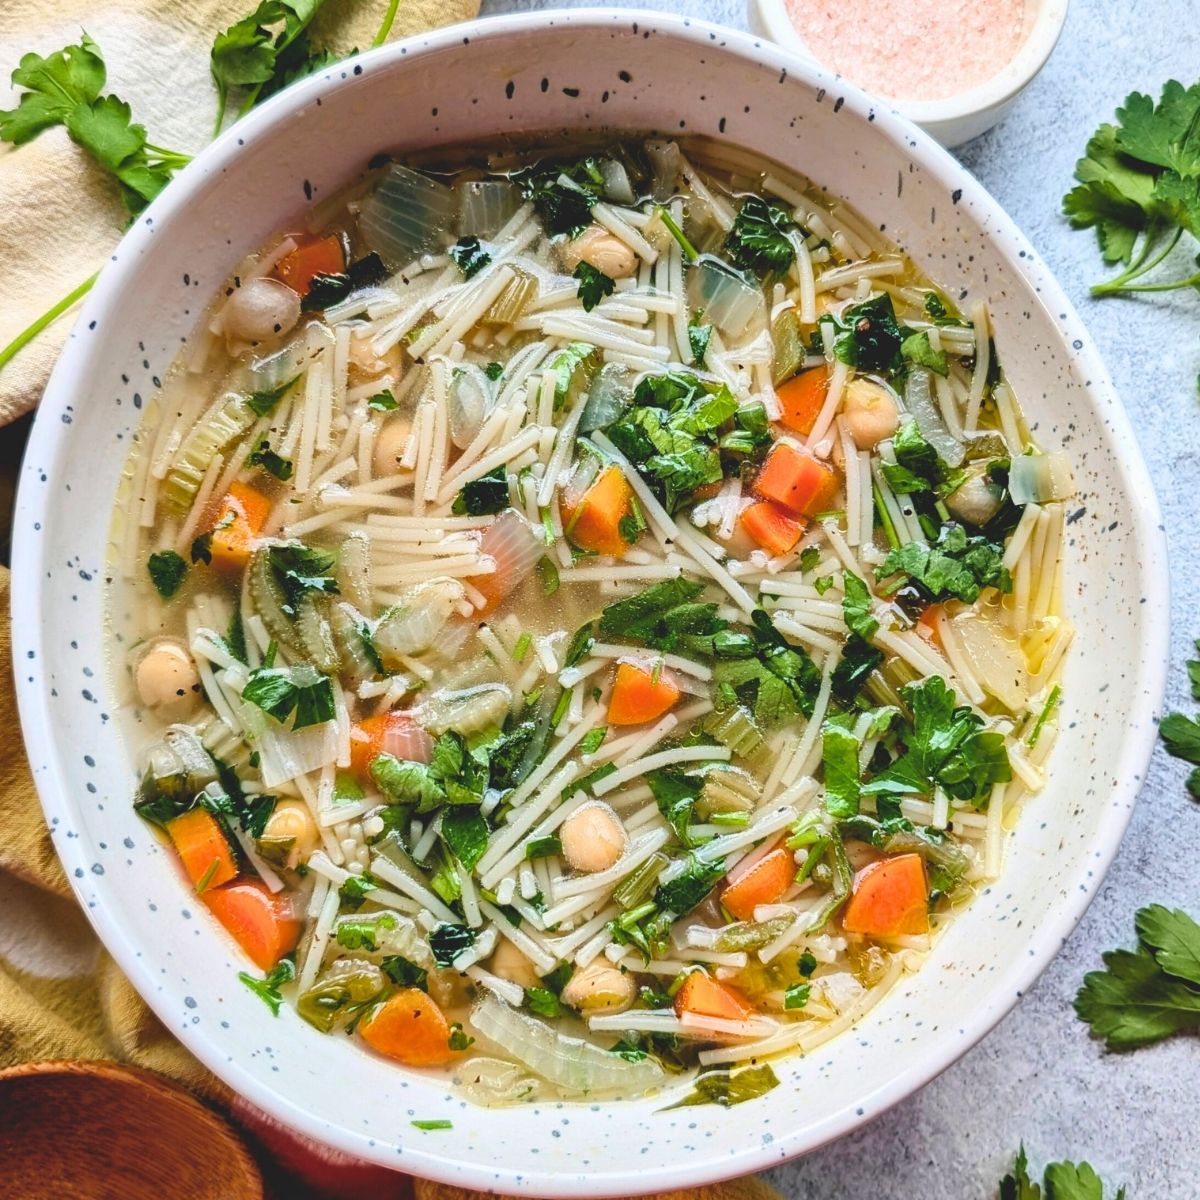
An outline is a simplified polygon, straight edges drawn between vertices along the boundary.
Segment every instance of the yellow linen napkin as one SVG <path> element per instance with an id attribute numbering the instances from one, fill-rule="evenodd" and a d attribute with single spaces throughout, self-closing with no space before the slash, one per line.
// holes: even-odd
<path id="1" fill-rule="evenodd" d="M 146 127 L 150 143 L 193 155 L 208 143 L 216 113 L 216 95 L 209 73 L 209 55 L 214 35 L 253 10 L 258 0 L 0 0 L 0 110 L 15 106 L 19 90 L 9 88 L 9 76 L 25 53 L 46 54 L 79 41 L 81 27 L 100 45 L 108 70 L 106 89 L 132 105 L 133 119 Z M 4 265 L 0 273 L 0 348 L 104 265 L 129 220 L 114 183 L 58 127 L 17 148 L 0 142 L 0 242 Z M 77 310 L 58 318 L 0 372 L 0 426 L 36 406 Z M 388 0 L 327 0 L 313 24 L 315 43 L 342 52 L 369 46 L 386 10 Z M 479 0 L 402 0 L 391 33 L 392 39 L 477 16 Z"/>
<path id="2" fill-rule="evenodd" d="M 292 1134 L 249 1105 L 213 1076 L 165 1030 L 97 942 L 77 906 L 51 844 L 20 739 L 7 736 L 0 747 L 0 993 L 0 1068 L 45 1059 L 112 1059 L 155 1070 L 191 1088 L 228 1115 L 246 1133 L 263 1162 L 265 1175 L 279 1197 L 328 1196 L 347 1200 L 369 1195 L 375 1200 L 470 1200 L 473 1194 L 454 1187 L 417 1180 L 352 1160 Z M 10 571 L 0 566 L 0 729 L 16 730 L 18 722 L 12 676 L 9 601 Z M 757 1179 L 664 1193 L 656 1200 L 781 1200 L 776 1191 Z"/>

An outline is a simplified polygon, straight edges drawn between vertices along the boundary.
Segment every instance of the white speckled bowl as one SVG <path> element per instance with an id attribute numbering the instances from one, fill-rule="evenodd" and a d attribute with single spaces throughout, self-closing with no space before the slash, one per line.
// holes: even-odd
<path id="1" fill-rule="evenodd" d="M 1131 428 L 1083 327 L 1033 250 L 979 185 L 926 135 L 785 52 L 729 31 L 663 16 L 604 10 L 497 18 L 393 45 L 299 85 L 249 116 L 194 162 L 125 237 L 86 305 L 41 407 L 24 466 L 15 528 L 14 654 L 25 740 L 54 840 L 72 883 L 105 944 L 169 1029 L 232 1087 L 282 1121 L 355 1155 L 445 1181 L 514 1193 L 589 1196 L 686 1187 L 768 1166 L 844 1133 L 906 1097 L 973 1045 L 1016 1002 L 1074 927 L 1117 848 L 1150 750 L 1165 668 L 1167 574 L 1157 506 Z M 143 398 L 152 393 L 213 292 L 240 257 L 356 173 L 375 151 L 515 132 L 609 126 L 720 136 L 803 170 L 883 226 L 936 278 L 968 298 L 989 296 L 1006 368 L 1045 442 L 1071 450 L 1081 491 L 1069 527 L 1065 601 L 1080 630 L 1066 673 L 1065 732 L 1052 758 L 1052 781 L 1010 838 L 1008 871 L 943 936 L 926 968 L 897 987 L 858 1027 L 809 1057 L 778 1064 L 782 1087 L 740 1108 L 661 1111 L 663 1101 L 559 1104 L 489 1111 L 467 1106 L 436 1081 L 370 1056 L 349 1040 L 318 1035 L 287 1008 L 275 1020 L 235 976 L 246 963 L 183 885 L 172 860 L 131 811 L 132 763 L 114 728 L 104 612 L 106 547 L 112 501 Z M 418 1132 L 411 1119 L 452 1118 L 453 1132 Z"/>

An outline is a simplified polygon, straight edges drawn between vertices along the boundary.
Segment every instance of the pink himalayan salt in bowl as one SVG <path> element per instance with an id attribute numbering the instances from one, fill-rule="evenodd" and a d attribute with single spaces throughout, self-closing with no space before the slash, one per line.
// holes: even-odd
<path id="1" fill-rule="evenodd" d="M 751 18 L 758 30 L 774 41 L 884 99 L 947 146 L 960 145 L 996 124 L 1043 66 L 1056 44 L 1065 21 L 1069 0 L 909 0 L 899 20 L 895 9 L 867 0 L 750 0 Z"/>

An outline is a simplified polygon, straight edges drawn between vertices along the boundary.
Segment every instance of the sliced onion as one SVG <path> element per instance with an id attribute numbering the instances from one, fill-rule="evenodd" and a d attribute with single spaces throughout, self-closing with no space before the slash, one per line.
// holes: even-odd
<path id="1" fill-rule="evenodd" d="M 607 363 L 599 371 L 590 385 L 589 394 L 577 431 L 585 434 L 608 426 L 617 420 L 632 399 L 635 372 L 626 365 L 618 363 Z"/>
<path id="2" fill-rule="evenodd" d="M 459 231 L 461 236 L 474 236 L 485 239 L 493 238 L 518 210 L 522 202 L 519 188 L 507 180 L 484 180 L 463 182 L 456 185 L 459 201 Z"/>
<path id="3" fill-rule="evenodd" d="M 632 205 L 636 199 L 626 168 L 620 161 L 613 159 L 604 159 L 599 165 L 604 182 L 604 191 L 606 198 L 619 204 Z"/>
<path id="4" fill-rule="evenodd" d="M 564 511 L 573 511 L 599 476 L 602 464 L 593 454 L 585 454 L 580 459 L 562 486 L 562 506 Z"/>
<path id="5" fill-rule="evenodd" d="M 689 306 L 703 311 L 704 320 L 715 325 L 725 337 L 737 340 L 756 332 L 765 325 L 765 301 L 761 288 L 751 284 L 730 266 L 714 256 L 702 255 L 688 273 L 687 290 Z"/>
<path id="6" fill-rule="evenodd" d="M 401 656 L 423 653 L 433 646 L 442 630 L 466 595 L 464 586 L 459 580 L 438 576 L 417 585 L 405 592 L 398 603 L 387 610 L 381 617 L 374 632 L 375 645 L 385 666 L 392 670 L 402 667 Z"/>
<path id="7" fill-rule="evenodd" d="M 773 349 L 773 383 L 777 385 L 792 377 L 805 361 L 806 355 L 798 317 L 795 308 L 789 306 L 781 309 L 771 324 L 771 338 Z"/>
<path id="8" fill-rule="evenodd" d="M 438 689 L 415 712 L 423 726 L 439 735 L 451 730 L 465 736 L 502 725 L 512 703 L 512 691 L 506 684 L 490 683 L 460 690 Z"/>
<path id="9" fill-rule="evenodd" d="M 494 399 L 491 383 L 480 367 L 473 364 L 463 364 L 454 366 L 454 375 L 448 390 L 447 409 L 451 441 L 459 449 L 466 449 L 477 435 L 493 405 Z"/>
<path id="10" fill-rule="evenodd" d="M 390 714 L 384 731 L 379 741 L 380 752 L 389 754 L 398 759 L 427 764 L 431 759 L 434 742 L 429 733 L 413 719 L 402 713 L 395 712 Z"/>
<path id="11" fill-rule="evenodd" d="M 905 406 L 916 421 L 921 433 L 947 463 L 953 467 L 959 466 L 965 458 L 965 449 L 962 443 L 952 436 L 942 420 L 933 397 L 932 375 L 924 368 L 914 367 L 909 373 L 904 396 Z"/>
<path id="12" fill-rule="evenodd" d="M 951 623 L 970 665 L 982 688 L 1014 712 L 1019 710 L 1029 698 L 1030 682 L 1023 653 L 1016 639 L 1012 637 L 1000 617 L 998 607 L 990 606 L 979 609 L 968 609 L 951 619 Z"/>
<path id="13" fill-rule="evenodd" d="M 506 509 L 485 532 L 480 542 L 480 552 L 495 560 L 494 574 L 476 577 L 475 584 L 495 606 L 514 591 L 532 571 L 545 552 L 545 543 L 528 520 L 514 509 Z"/>
<path id="14" fill-rule="evenodd" d="M 1004 489 L 988 480 L 987 465 L 977 465 L 968 468 L 964 482 L 944 500 L 947 508 L 958 519 L 978 527 L 984 527 L 998 512 L 1003 501 Z"/>
<path id="15" fill-rule="evenodd" d="M 660 1084 L 666 1078 L 662 1067 L 650 1057 L 632 1063 L 583 1039 L 558 1033 L 543 1022 L 514 1010 L 489 994 L 473 1010 L 471 1020 L 477 1030 L 537 1074 L 567 1091 L 580 1094 L 619 1089 L 627 1095 L 636 1095 Z"/>
<path id="16" fill-rule="evenodd" d="M 509 1104 L 532 1097 L 540 1085 L 540 1081 L 516 1064 L 487 1056 L 477 1055 L 467 1060 L 459 1070 L 458 1081 L 462 1092 L 467 1098 L 480 1105 Z"/>
<path id="17" fill-rule="evenodd" d="M 418 172 L 394 163 L 376 188 L 362 203 L 359 215 L 359 229 L 368 247 L 377 252 L 393 267 L 402 267 L 419 254 L 438 248 L 441 234 L 450 227 L 457 213 L 457 199 L 452 189 Z"/>
<path id="18" fill-rule="evenodd" d="M 1009 491 L 1014 504 L 1044 503 L 1069 499 L 1076 491 L 1069 458 L 1063 451 L 1056 451 L 1048 454 L 1034 455 L 1022 455 L 1012 459 L 1009 474 Z"/>
<path id="19" fill-rule="evenodd" d="M 645 151 L 652 168 L 653 175 L 650 187 L 650 194 L 653 199 L 660 203 L 670 198 L 675 192 L 680 169 L 681 155 L 678 145 L 672 141 L 657 139 L 650 139 L 644 144 Z"/>

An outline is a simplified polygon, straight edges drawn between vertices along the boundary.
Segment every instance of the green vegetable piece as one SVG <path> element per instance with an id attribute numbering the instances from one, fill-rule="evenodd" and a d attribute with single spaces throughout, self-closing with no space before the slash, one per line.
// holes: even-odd
<path id="1" fill-rule="evenodd" d="M 796 252 L 789 236 L 789 230 L 794 227 L 789 211 L 777 202 L 768 202 L 757 196 L 747 196 L 743 201 L 725 243 L 725 252 L 736 267 L 761 274 L 785 272 L 795 260 Z"/>
<path id="2" fill-rule="evenodd" d="M 585 311 L 591 312 L 605 297 L 614 294 L 616 281 L 587 261 L 580 261 L 573 272 L 573 276 L 578 282 L 577 294 Z"/>
<path id="3" fill-rule="evenodd" d="M 295 964 L 292 958 L 284 958 L 260 980 L 246 972 L 239 972 L 238 979 L 265 1002 L 274 1016 L 278 1016 L 282 1002 L 282 997 L 279 989 L 296 978 Z"/>
<path id="4" fill-rule="evenodd" d="M 681 1107 L 708 1104 L 716 1104 L 723 1107 L 728 1107 L 761 1097 L 779 1085 L 779 1080 L 768 1063 L 735 1071 L 717 1070 L 697 1076 L 693 1090 L 680 1100 L 659 1111 L 668 1111 Z"/>
<path id="5" fill-rule="evenodd" d="M 451 512 L 460 516 L 475 516 L 496 514 L 508 507 L 509 493 L 507 468 L 502 464 L 489 473 L 465 484 L 454 501 Z"/>
<path id="6" fill-rule="evenodd" d="M 170 599 L 179 589 L 188 571 L 188 564 L 175 550 L 166 550 L 150 554 L 147 563 L 147 569 L 153 585 L 163 599 Z"/>
<path id="7" fill-rule="evenodd" d="M 247 466 L 258 466 L 277 479 L 285 482 L 292 477 L 294 466 L 292 460 L 284 458 L 271 449 L 268 439 L 262 438 L 247 458 Z"/>
<path id="8" fill-rule="evenodd" d="M 478 236 L 461 237 L 449 250 L 449 254 L 462 271 L 464 279 L 469 280 L 492 261 L 492 255 L 483 246 Z"/>

